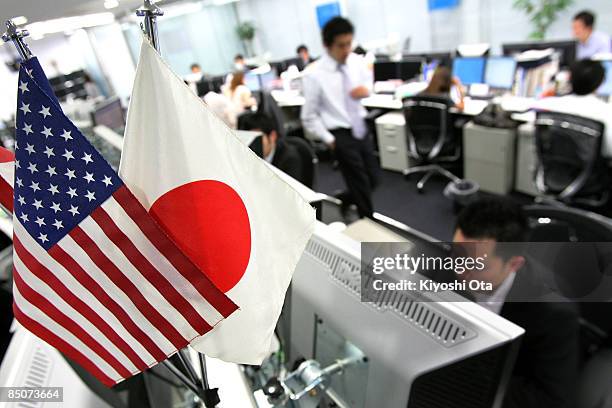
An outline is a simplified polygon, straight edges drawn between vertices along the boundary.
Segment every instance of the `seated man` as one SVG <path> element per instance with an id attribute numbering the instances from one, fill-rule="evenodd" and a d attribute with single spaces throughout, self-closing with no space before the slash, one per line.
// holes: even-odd
<path id="1" fill-rule="evenodd" d="M 600 62 L 587 60 L 582 60 L 573 64 L 570 70 L 570 80 L 572 88 L 572 94 L 566 96 L 545 98 L 536 102 L 533 108 L 537 110 L 558 112 L 581 116 L 587 118 L 602 122 L 605 126 L 605 134 L 603 135 L 602 154 L 605 158 L 612 158 L 612 105 L 598 98 L 595 93 L 605 79 L 605 71 Z"/>
<path id="2" fill-rule="evenodd" d="M 521 242 L 526 238 L 527 220 L 521 209 L 506 199 L 494 198 L 480 200 L 466 207 L 459 215 L 453 240 L 457 243 L 474 242 L 473 248 L 477 257 L 487 253 L 484 270 L 467 272 L 462 275 L 463 279 L 490 282 L 494 288 L 492 292 L 470 293 L 477 303 L 525 329 L 513 373 L 509 383 L 503 408 L 551 408 L 574 407 L 573 403 L 579 355 L 578 335 L 579 331 L 577 311 L 572 303 L 559 302 L 559 297 L 549 297 L 546 288 L 533 263 L 520 253 L 520 249 L 515 245 L 498 246 L 499 242 Z"/>
<path id="3" fill-rule="evenodd" d="M 248 130 L 259 131 L 263 134 L 261 139 L 262 145 L 262 152 L 255 152 L 262 155 L 265 160 L 300 182 L 304 182 L 303 168 L 304 164 L 297 148 L 291 145 L 281 138 L 279 138 L 277 130 L 273 121 L 268 115 L 261 113 L 246 113 L 240 117 L 239 124 L 240 130 Z"/>

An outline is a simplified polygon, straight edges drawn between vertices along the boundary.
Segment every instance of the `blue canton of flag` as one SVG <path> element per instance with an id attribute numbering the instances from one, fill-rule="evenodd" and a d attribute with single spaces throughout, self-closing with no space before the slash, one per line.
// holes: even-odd
<path id="1" fill-rule="evenodd" d="M 16 161 L 14 192 L 16 200 L 14 212 L 25 228 L 45 249 L 49 249 L 116 191 L 122 184 L 121 180 L 110 166 L 62 112 L 56 100 L 49 97 L 37 84 L 48 81 L 35 80 L 34 67 L 22 70 L 19 78 L 16 147 L 15 151 Z"/>

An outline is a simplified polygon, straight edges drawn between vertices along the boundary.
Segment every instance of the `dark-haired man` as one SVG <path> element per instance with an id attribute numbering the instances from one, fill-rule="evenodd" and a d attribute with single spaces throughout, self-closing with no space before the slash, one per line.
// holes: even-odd
<path id="1" fill-rule="evenodd" d="M 335 17 L 326 23 L 322 31 L 323 44 L 326 50 L 313 69 L 303 80 L 303 89 L 305 100 L 301 113 L 301 118 L 306 129 L 327 144 L 334 152 L 349 192 L 342 197 L 344 203 L 355 203 L 361 217 L 373 217 L 372 190 L 376 183 L 376 174 L 377 164 L 372 152 L 373 148 L 365 121 L 366 112 L 360 101 L 370 94 L 371 76 L 364 63 L 360 57 L 352 53 L 354 27 L 349 21 L 341 17 Z"/>
<path id="2" fill-rule="evenodd" d="M 247 113 L 240 117 L 240 129 L 258 131 L 262 132 L 261 145 L 261 151 L 255 151 L 265 160 L 300 182 L 304 183 L 303 164 L 302 159 L 297 149 L 293 146 L 286 143 L 283 139 L 279 139 L 276 127 L 272 119 L 267 115 L 263 113 Z"/>
<path id="3" fill-rule="evenodd" d="M 612 105 L 598 98 L 595 93 L 605 79 L 605 71 L 601 63 L 597 61 L 585 60 L 581 60 L 573 64 L 570 69 L 570 80 L 572 88 L 572 94 L 566 96 L 545 98 L 537 101 L 533 107 L 537 110 L 560 112 L 580 116 L 602 122 L 605 126 L 605 133 L 603 136 L 602 151 L 602 155 L 607 158 L 612 158 Z"/>
<path id="4" fill-rule="evenodd" d="M 296 52 L 296 53 L 300 60 L 301 61 L 298 67 L 300 71 L 302 70 L 307 66 L 315 60 L 310 57 L 310 56 L 308 48 L 303 44 L 302 44 L 297 47 Z"/>
<path id="5" fill-rule="evenodd" d="M 579 352 L 578 337 L 578 315 L 572 304 L 552 301 L 561 299 L 551 295 L 532 264 L 521 252 L 519 243 L 525 240 L 527 229 L 527 220 L 521 208 L 505 198 L 490 198 L 480 200 L 467 206 L 459 215 L 453 240 L 457 243 L 468 243 L 475 256 L 487 254 L 484 271 L 472 271 L 462 275 L 462 279 L 484 281 L 492 284 L 493 292 L 471 293 L 477 303 L 525 329 L 515 366 L 507 391 L 503 408 L 569 408 L 573 406 Z M 511 242 L 515 245 L 499 244 Z"/>
<path id="6" fill-rule="evenodd" d="M 579 41 L 577 51 L 577 59 L 587 59 L 599 54 L 604 54 L 612 52 L 612 38 L 607 34 L 600 32 L 594 30 L 595 22 L 595 18 L 594 14 L 588 11 L 582 11 L 574 16 L 572 27 L 575 38 Z"/>

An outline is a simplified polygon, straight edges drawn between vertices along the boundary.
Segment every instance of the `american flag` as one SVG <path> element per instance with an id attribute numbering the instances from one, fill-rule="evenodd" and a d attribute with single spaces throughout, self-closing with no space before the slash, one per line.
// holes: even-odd
<path id="1" fill-rule="evenodd" d="M 17 108 L 14 195 L 14 314 L 23 326 L 81 365 L 108 387 L 167 358 L 236 310 L 237 306 L 211 283 L 204 273 L 184 255 L 158 226 L 109 165 L 62 112 L 37 61 L 33 57 L 20 68 Z"/>

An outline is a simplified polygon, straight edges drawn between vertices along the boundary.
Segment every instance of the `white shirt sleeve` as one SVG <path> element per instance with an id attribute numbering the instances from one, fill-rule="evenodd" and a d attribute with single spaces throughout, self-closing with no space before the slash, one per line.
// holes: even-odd
<path id="1" fill-rule="evenodd" d="M 301 110 L 301 119 L 306 130 L 318 137 L 325 143 L 330 144 L 336 139 L 331 132 L 325 127 L 319 111 L 321 104 L 321 86 L 316 79 L 309 75 L 308 75 L 303 78 L 303 91 L 305 102 Z"/>

